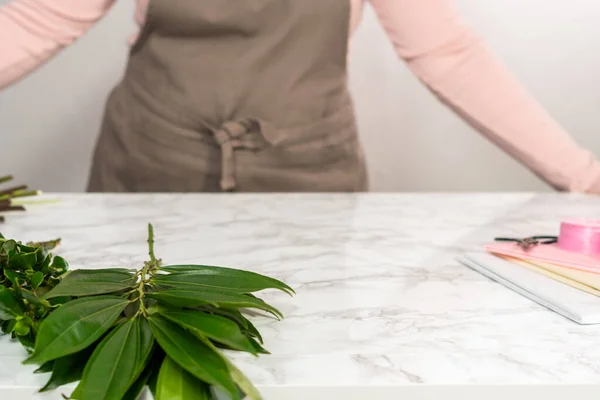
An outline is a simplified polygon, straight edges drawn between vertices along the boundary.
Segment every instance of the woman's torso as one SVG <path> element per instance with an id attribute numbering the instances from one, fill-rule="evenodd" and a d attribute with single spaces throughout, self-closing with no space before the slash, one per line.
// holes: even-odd
<path id="1" fill-rule="evenodd" d="M 279 192 L 300 191 L 362 191 L 367 189 L 366 167 L 356 128 L 352 104 L 347 87 L 346 60 L 351 10 L 348 0 L 248 0 L 243 4 L 235 0 L 151 0 L 150 5 L 137 3 L 146 18 L 140 21 L 143 27 L 133 45 L 123 78 L 108 100 L 103 127 L 96 146 L 89 191 L 166 191 L 170 192 L 209 191 Z"/>

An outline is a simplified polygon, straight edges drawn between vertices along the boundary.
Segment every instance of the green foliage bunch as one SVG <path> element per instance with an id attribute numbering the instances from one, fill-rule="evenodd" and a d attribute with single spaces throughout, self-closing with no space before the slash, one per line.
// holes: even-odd
<path id="1" fill-rule="evenodd" d="M 42 243 L 29 243 L 25 244 L 5 238 L 0 234 L 0 328 L 3 333 L 11 335 L 13 339 L 17 339 L 29 350 L 33 349 L 40 322 L 45 317 L 62 303 L 69 299 L 64 297 L 55 297 L 49 301 L 43 297 L 58 284 L 62 275 L 68 271 L 68 263 L 59 256 L 53 257 L 50 251 L 59 244 L 60 240 Z"/>
<path id="2" fill-rule="evenodd" d="M 293 295 L 293 290 L 281 281 L 248 271 L 203 265 L 164 265 L 155 257 L 153 228 L 148 225 L 149 260 L 139 269 L 117 269 L 73 270 L 63 275 L 67 263 L 56 256 L 48 262 L 43 246 L 19 248 L 31 257 L 32 266 L 18 271 L 25 284 L 5 276 L 10 285 L 11 298 L 6 302 L 0 297 L 0 318 L 15 322 L 12 331 L 18 335 L 26 332 L 24 325 L 30 326 L 34 345 L 24 363 L 39 365 L 37 373 L 51 373 L 48 383 L 40 391 L 48 391 L 70 383 L 79 382 L 69 398 L 87 400 L 136 400 L 147 386 L 156 400 L 177 399 L 216 400 L 216 393 L 221 392 L 233 400 L 239 400 L 246 396 L 253 400 L 261 399 L 260 393 L 221 350 L 241 351 L 255 355 L 266 354 L 260 333 L 243 313 L 244 309 L 254 309 L 281 319 L 283 314 L 254 294 L 271 288 Z M 29 304 L 35 312 L 31 315 L 21 311 L 22 304 Z M 18 246 L 5 241 L 2 248 L 5 253 Z M 31 302 L 22 295 L 31 291 Z M 38 271 L 42 272 L 43 280 L 36 286 L 40 278 Z"/>

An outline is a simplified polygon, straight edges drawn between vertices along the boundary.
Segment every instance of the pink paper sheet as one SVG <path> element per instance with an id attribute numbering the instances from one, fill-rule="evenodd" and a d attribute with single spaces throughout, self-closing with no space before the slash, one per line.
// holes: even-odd
<path id="1" fill-rule="evenodd" d="M 485 250 L 494 254 L 508 256 L 528 260 L 546 262 L 565 267 L 593 273 L 600 274 L 600 257 L 571 252 L 560 249 L 556 244 L 535 246 L 525 250 L 516 243 L 502 242 L 489 244 L 485 246 Z"/>

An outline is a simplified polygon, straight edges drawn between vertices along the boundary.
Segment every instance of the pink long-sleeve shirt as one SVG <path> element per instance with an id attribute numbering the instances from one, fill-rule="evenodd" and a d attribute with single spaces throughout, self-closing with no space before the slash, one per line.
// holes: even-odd
<path id="1" fill-rule="evenodd" d="M 397 52 L 419 79 L 447 105 L 492 141 L 521 162 L 556 189 L 569 191 L 600 193 L 600 165 L 594 155 L 579 146 L 538 104 L 462 22 L 449 0 L 348 0 L 352 7 L 350 33 L 354 32 L 360 22 L 363 8 L 367 1 L 372 5 Z M 0 89 L 15 82 L 43 64 L 64 48 L 75 41 L 107 13 L 116 0 L 14 0 L 0 8 Z M 140 27 L 144 22 L 148 0 L 135 0 L 137 4 L 135 17 Z"/>

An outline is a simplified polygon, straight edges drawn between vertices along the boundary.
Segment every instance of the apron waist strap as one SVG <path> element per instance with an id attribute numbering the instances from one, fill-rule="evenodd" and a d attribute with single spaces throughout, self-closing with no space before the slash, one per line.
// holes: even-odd
<path id="1" fill-rule="evenodd" d="M 260 131 L 260 124 L 256 121 L 249 119 L 238 121 L 228 121 L 222 124 L 220 128 L 213 132 L 214 137 L 221 149 L 221 175 L 220 186 L 223 191 L 232 191 L 236 188 L 235 165 L 235 149 L 248 149 L 252 150 L 264 147 L 265 143 Z"/>

